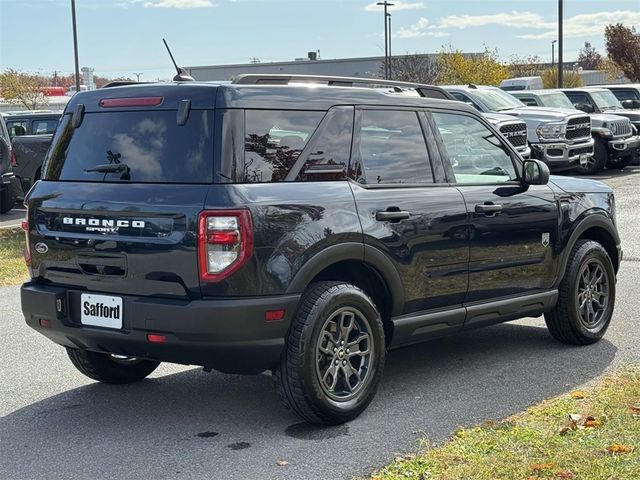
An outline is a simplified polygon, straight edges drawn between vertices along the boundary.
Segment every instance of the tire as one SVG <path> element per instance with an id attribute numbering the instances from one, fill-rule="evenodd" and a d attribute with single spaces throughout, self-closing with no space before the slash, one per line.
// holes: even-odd
<path id="1" fill-rule="evenodd" d="M 565 274 L 559 286 L 559 299 L 554 309 L 544 315 L 550 334 L 561 343 L 576 345 L 585 345 L 595 343 L 603 337 L 611 321 L 615 302 L 615 288 L 616 276 L 611 260 L 605 249 L 599 243 L 589 240 L 579 240 L 571 251 Z M 593 284 L 596 288 L 588 289 L 589 282 Z M 584 304 L 584 311 L 580 311 L 580 303 Z M 602 277 L 602 282 L 595 281 L 598 277 Z"/>
<path id="2" fill-rule="evenodd" d="M 593 175 L 598 173 L 603 170 L 607 163 L 609 157 L 606 145 L 600 140 L 596 138 L 594 146 L 594 155 L 590 157 L 586 165 L 580 165 L 576 167 L 578 172 L 583 175 Z"/>
<path id="3" fill-rule="evenodd" d="M 302 297 L 299 308 L 292 323 L 280 364 L 275 368 L 273 376 L 276 388 L 283 403 L 306 421 L 313 424 L 336 425 L 352 420 L 365 410 L 374 397 L 383 372 L 385 351 L 385 340 L 382 321 L 375 304 L 362 290 L 348 283 L 334 282 L 319 282 L 309 286 Z M 348 345 L 359 350 L 349 352 Z"/>
<path id="4" fill-rule="evenodd" d="M 618 157 L 617 159 L 613 160 L 609 160 L 606 165 L 608 169 L 621 170 L 627 167 L 634 160 L 635 152 L 622 157 Z"/>
<path id="5" fill-rule="evenodd" d="M 149 375 L 159 366 L 160 362 L 138 359 L 119 360 L 114 358 L 108 354 L 98 353 L 85 350 L 66 348 L 68 356 L 75 367 L 83 374 L 91 379 L 110 384 L 123 384 L 135 382 L 141 380 Z"/>
<path id="6" fill-rule="evenodd" d="M 8 212 L 14 207 L 17 200 L 18 195 L 18 191 L 15 185 L 12 183 L 4 189 L 0 191 L 0 215 Z"/>

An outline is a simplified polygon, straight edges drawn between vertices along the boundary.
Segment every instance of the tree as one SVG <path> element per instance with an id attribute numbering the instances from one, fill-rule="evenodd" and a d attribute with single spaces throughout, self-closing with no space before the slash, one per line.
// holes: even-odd
<path id="1" fill-rule="evenodd" d="M 539 76 L 543 69 L 543 61 L 539 56 L 535 55 L 526 56 L 512 55 L 509 60 L 508 70 L 511 77 L 522 77 Z"/>
<path id="2" fill-rule="evenodd" d="M 557 68 L 548 68 L 541 73 L 541 77 L 543 82 L 543 86 L 545 89 L 550 88 L 557 88 L 557 83 L 558 75 Z M 564 70 L 563 75 L 563 88 L 568 88 L 579 87 L 583 85 L 582 77 L 576 72 Z"/>
<path id="3" fill-rule="evenodd" d="M 432 56 L 415 54 L 411 55 L 406 55 L 392 56 L 389 63 L 390 69 L 390 76 L 392 80 L 410 82 L 431 84 L 436 82 L 438 75 L 438 65 L 436 60 Z M 381 64 L 378 72 L 380 76 L 384 76 L 384 64 Z"/>
<path id="4" fill-rule="evenodd" d="M 446 49 L 444 49 L 438 54 L 437 61 L 439 74 L 438 79 L 439 83 L 446 84 L 468 84 L 497 85 L 503 80 L 509 77 L 509 72 L 506 66 L 499 62 L 497 52 L 491 51 L 485 47 L 484 53 L 472 55 L 465 54 L 458 50 L 453 50 L 450 46 Z"/>
<path id="5" fill-rule="evenodd" d="M 609 57 L 605 57 L 600 65 L 598 69 L 607 73 L 608 81 L 614 81 L 622 79 L 624 77 L 624 73 L 620 69 L 616 63 L 612 61 Z"/>
<path id="6" fill-rule="evenodd" d="M 584 70 L 596 70 L 600 68 L 603 62 L 603 57 L 589 42 L 585 42 L 584 47 L 580 51 L 578 55 L 577 62 Z"/>
<path id="7" fill-rule="evenodd" d="M 4 99 L 17 104 L 22 104 L 26 109 L 33 110 L 48 103 L 48 99 L 42 93 L 42 88 L 49 85 L 48 79 L 36 74 L 30 74 L 7 68 L 0 76 L 0 82 L 1 94 Z"/>
<path id="8" fill-rule="evenodd" d="M 606 48 L 608 56 L 632 82 L 640 82 L 640 34 L 638 34 L 633 26 L 629 28 L 620 23 L 613 25 L 608 25 L 605 29 Z"/>

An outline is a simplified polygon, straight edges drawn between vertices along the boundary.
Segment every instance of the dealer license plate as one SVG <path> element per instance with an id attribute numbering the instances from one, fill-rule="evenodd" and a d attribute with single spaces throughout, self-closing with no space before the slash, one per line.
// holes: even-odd
<path id="1" fill-rule="evenodd" d="M 583 166 L 587 165 L 589 159 L 589 155 L 585 154 L 583 154 L 582 156 L 581 154 L 579 161 L 581 166 Z"/>
<path id="2" fill-rule="evenodd" d="M 81 323 L 85 325 L 102 327 L 114 329 L 122 329 L 123 307 L 122 297 L 119 297 L 90 294 L 81 294 Z"/>

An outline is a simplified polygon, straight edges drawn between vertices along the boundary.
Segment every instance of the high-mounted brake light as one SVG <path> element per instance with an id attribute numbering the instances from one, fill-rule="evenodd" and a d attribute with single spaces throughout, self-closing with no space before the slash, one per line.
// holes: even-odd
<path id="1" fill-rule="evenodd" d="M 204 211 L 200 213 L 198 224 L 198 250 L 200 277 L 203 281 L 215 282 L 224 279 L 242 267 L 251 258 L 253 247 L 253 231 L 251 215 L 248 210 L 221 210 L 219 211 Z"/>
<path id="2" fill-rule="evenodd" d="M 123 107 L 155 106 L 157 106 L 161 104 L 163 100 L 163 97 L 131 97 L 129 98 L 120 98 L 100 99 L 99 105 L 104 108 Z"/>

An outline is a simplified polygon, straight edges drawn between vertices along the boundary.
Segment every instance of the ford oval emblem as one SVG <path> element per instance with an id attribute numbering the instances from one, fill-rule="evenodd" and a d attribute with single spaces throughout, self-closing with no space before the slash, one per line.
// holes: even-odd
<path id="1" fill-rule="evenodd" d="M 48 252 L 48 247 L 45 243 L 39 242 L 40 243 L 36 243 L 35 248 L 36 251 L 41 254 Z"/>

